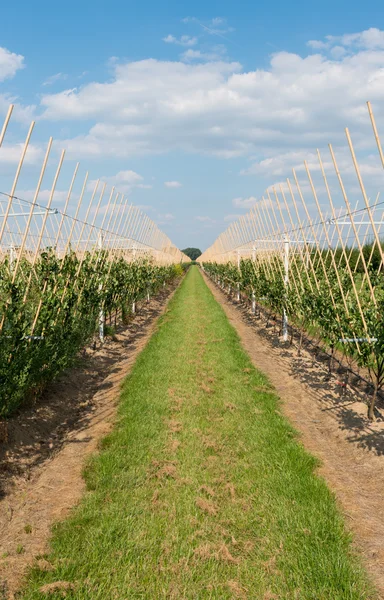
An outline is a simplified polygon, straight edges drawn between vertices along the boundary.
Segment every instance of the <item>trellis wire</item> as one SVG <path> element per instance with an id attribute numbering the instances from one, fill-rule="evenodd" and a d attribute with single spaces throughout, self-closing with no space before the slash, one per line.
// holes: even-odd
<path id="1" fill-rule="evenodd" d="M 106 210 L 103 211 L 102 201 L 107 185 L 96 182 L 88 204 L 84 201 L 87 189 L 88 173 L 86 175 L 74 214 L 69 208 L 75 182 L 79 172 L 79 163 L 77 163 L 67 192 L 64 209 L 55 205 L 55 195 L 65 157 L 65 150 L 61 153 L 46 205 L 38 201 L 52 147 L 52 137 L 49 141 L 32 201 L 21 197 L 16 192 L 35 124 L 31 122 L 18 162 L 9 193 L 0 187 L 0 258 L 6 256 L 12 247 L 17 261 L 15 266 L 16 276 L 21 256 L 33 257 L 47 247 L 53 248 L 59 256 L 64 255 L 75 243 L 75 251 L 79 255 L 97 246 L 99 235 L 103 234 L 103 247 L 113 254 L 122 251 L 125 258 L 131 260 L 137 256 L 146 256 L 161 264 L 168 264 L 190 260 L 174 246 L 170 240 L 147 215 L 138 208 L 128 204 L 127 198 L 112 188 Z M 0 133 L 0 147 L 3 143 L 11 120 L 14 105 L 10 105 Z M 79 215 L 81 208 L 85 213 L 85 218 L 81 219 Z M 102 224 L 97 224 L 102 215 Z"/>
<path id="2" fill-rule="evenodd" d="M 5 191 L 0 183 L 0 262 L 8 259 L 8 269 L 13 284 L 19 275 L 23 258 L 33 266 L 25 280 L 24 305 L 27 300 L 36 264 L 42 252 L 49 250 L 62 259 L 68 252 L 75 252 L 79 260 L 76 279 L 85 256 L 89 255 L 92 261 L 100 248 L 109 255 L 109 270 L 117 259 L 123 258 L 129 262 L 145 258 L 163 266 L 190 261 L 143 211 L 128 202 L 128 197 L 112 188 L 109 193 L 107 205 L 102 206 L 107 186 L 97 180 L 88 201 L 86 200 L 89 176 L 87 171 L 81 184 L 81 190 L 74 209 L 71 209 L 74 187 L 79 175 L 79 163 L 76 164 L 67 190 L 63 210 L 55 204 L 56 192 L 65 158 L 65 149 L 60 154 L 53 180 L 49 188 L 49 196 L 46 204 L 40 203 L 39 198 L 51 155 L 53 139 L 49 138 L 45 154 L 39 170 L 38 180 L 31 201 L 17 194 L 17 189 L 36 122 L 32 122 L 28 130 L 15 171 L 10 191 Z M 10 105 L 0 132 L 0 148 L 6 138 L 14 107 Z M 43 288 L 29 337 L 34 340 L 34 328 L 44 301 Z M 0 333 L 3 328 L 5 316 L 3 314 L 0 324 Z M 69 284 L 76 284 L 68 280 L 64 288 L 63 297 Z M 97 258 L 94 266 L 97 271 Z M 85 214 L 84 219 L 79 216 Z"/>
<path id="3" fill-rule="evenodd" d="M 336 319 L 340 324 L 339 342 L 343 344 L 353 344 L 359 354 L 361 342 L 373 344 L 377 341 L 369 331 L 364 310 L 363 293 L 377 308 L 380 294 L 373 278 L 384 269 L 384 253 L 380 237 L 384 213 L 379 191 L 374 201 L 370 201 L 350 131 L 345 129 L 346 139 L 351 163 L 343 170 L 354 173 L 356 177 L 359 200 L 354 208 L 346 184 L 345 175 L 339 167 L 337 153 L 330 143 L 328 147 L 330 160 L 325 164 L 319 149 L 317 151 L 318 169 L 325 187 L 321 189 L 314 179 L 308 162 L 304 161 L 305 182 L 299 181 L 296 170 L 292 168 L 293 180 L 287 179 L 285 185 L 271 186 L 249 212 L 230 225 L 198 259 L 200 263 L 231 263 L 238 266 L 241 256 L 251 259 L 255 268 L 261 265 L 273 280 L 277 273 L 288 288 L 294 289 L 297 294 L 305 293 L 305 281 L 319 288 L 320 282 L 318 276 L 321 271 L 323 283 L 327 286 L 330 302 L 336 310 L 334 291 L 339 291 L 345 315 L 349 315 L 348 294 L 352 294 L 363 325 L 362 335 L 345 336 L 340 312 L 336 311 Z M 368 101 L 368 113 L 380 159 L 381 165 L 384 169 L 384 155 L 372 107 Z M 350 290 L 345 292 L 340 277 L 341 264 L 345 265 L 345 272 L 350 284 Z M 329 260 L 337 281 L 336 289 L 330 282 Z M 373 274 L 372 263 L 375 251 L 379 257 L 377 271 Z M 357 256 L 355 265 L 351 267 L 351 257 L 354 252 Z M 364 248 L 368 241 L 373 246 L 364 254 Z M 362 274 L 359 282 L 356 277 L 358 267 Z M 287 338 L 287 320 L 282 326 Z M 283 261 L 288 251 L 289 263 Z M 296 277 L 288 277 L 292 270 Z M 343 206 L 338 206 L 340 197 Z M 337 259 L 336 250 L 341 254 Z M 312 275 L 308 278 L 305 271 Z"/>

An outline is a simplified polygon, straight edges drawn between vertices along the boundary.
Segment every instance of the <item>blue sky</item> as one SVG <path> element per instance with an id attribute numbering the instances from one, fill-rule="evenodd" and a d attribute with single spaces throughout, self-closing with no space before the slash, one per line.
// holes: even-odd
<path id="1" fill-rule="evenodd" d="M 11 101 L 16 103 L 15 116 L 0 154 L 0 190 L 9 186 L 18 146 L 32 118 L 37 121 L 28 163 L 17 191 L 30 196 L 48 136 L 54 136 L 56 152 L 66 147 L 66 164 L 55 201 L 60 204 L 76 159 L 94 180 L 100 176 L 129 196 L 132 202 L 143 207 L 178 246 L 208 247 L 233 218 L 244 213 L 269 185 L 283 180 L 319 147 L 331 141 L 338 150 L 342 167 L 346 151 L 343 127 L 349 125 L 374 192 L 382 183 L 382 170 L 366 143 L 369 127 L 364 102 L 371 99 L 379 126 L 384 125 L 384 17 L 382 2 L 374 0 L 364 4 L 356 2 L 289 3 L 211 2 L 119 2 L 10 2 L 1 8 L 0 53 L 0 118 Z M 356 189 L 351 178 L 351 194 Z"/>

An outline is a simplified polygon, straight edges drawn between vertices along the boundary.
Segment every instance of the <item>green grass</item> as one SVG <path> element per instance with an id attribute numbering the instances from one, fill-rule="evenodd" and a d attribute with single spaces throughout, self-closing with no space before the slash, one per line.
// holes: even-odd
<path id="1" fill-rule="evenodd" d="M 313 473 L 317 462 L 301 446 L 294 431 L 279 411 L 279 401 L 264 375 L 254 369 L 235 332 L 204 282 L 197 267 L 192 267 L 161 320 L 158 328 L 123 385 L 118 423 L 113 433 L 104 440 L 101 453 L 93 458 L 84 471 L 89 491 L 69 519 L 55 527 L 51 554 L 47 557 L 55 569 L 46 572 L 33 569 L 21 597 L 28 600 L 48 597 L 38 589 L 52 582 L 68 582 L 65 598 L 119 600 L 148 599 L 247 599 L 339 600 L 372 598 L 364 571 L 351 550 L 350 541 L 332 495 L 322 480 Z M 61 598 L 64 591 L 52 591 L 49 598 Z"/>

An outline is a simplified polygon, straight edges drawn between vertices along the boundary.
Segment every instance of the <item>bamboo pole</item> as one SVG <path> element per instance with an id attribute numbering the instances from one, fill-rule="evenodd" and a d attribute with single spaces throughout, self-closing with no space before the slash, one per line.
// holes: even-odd
<path id="1" fill-rule="evenodd" d="M 100 254 L 98 251 L 100 247 L 99 243 L 94 245 L 93 250 L 91 254 L 91 266 L 92 264 L 95 253 L 97 257 L 95 263 L 92 268 L 93 268 L 93 272 L 91 276 L 91 283 L 92 283 L 98 271 L 98 267 L 100 263 Z M 108 256 L 113 258 L 113 254 L 114 244 L 111 248 L 106 249 Z M 80 292 L 78 300 L 75 305 L 78 306 L 80 298 L 84 288 L 84 285 Z M 100 229 L 99 231 L 99 235 L 102 236 L 104 230 Z M 111 201 L 112 196 L 114 187 L 110 195 L 109 202 Z M 94 221 L 96 221 L 97 215 L 95 215 Z M 105 185 L 104 183 L 103 194 L 105 189 Z M 99 201 L 100 206 L 102 196 Z M 116 241 L 116 235 L 115 238 Z"/>
<path id="2" fill-rule="evenodd" d="M 280 269 L 280 275 L 282 278 L 282 270 L 278 260 L 276 266 L 276 253 L 275 249 L 271 252 L 268 240 L 273 241 L 274 235 L 273 225 L 268 210 L 264 210 L 265 206 L 264 197 L 261 203 L 260 201 L 255 207 L 255 216 L 258 220 L 261 237 L 266 241 L 262 242 L 263 247 L 263 255 L 267 254 L 267 260 L 263 259 L 263 270 L 268 272 L 270 279 L 274 281 L 276 280 L 276 274 Z M 269 221 L 265 218 L 267 213 Z M 265 248 L 265 243 L 268 246 Z M 272 261 L 274 264 L 272 267 Z"/>
<path id="3" fill-rule="evenodd" d="M 301 244 L 305 240 L 301 240 L 299 236 L 299 232 L 295 225 L 284 190 L 282 184 L 280 184 L 280 192 L 282 196 L 285 208 L 287 212 L 291 228 L 291 230 L 287 233 L 294 234 L 296 244 L 299 251 L 300 259 L 302 264 L 304 265 L 304 259 L 303 248 L 304 244 Z M 295 252 L 294 257 L 294 263 L 297 274 L 299 278 L 302 290 L 304 290 L 305 286 L 303 282 L 302 273 L 302 268 L 298 267 L 296 258 L 297 254 Z"/>
<path id="4" fill-rule="evenodd" d="M 376 307 L 377 304 L 376 299 L 374 293 L 368 273 L 366 262 L 364 257 L 361 245 L 351 211 L 349 202 L 342 179 L 334 153 L 331 144 L 329 144 L 329 148 L 336 173 L 342 193 L 347 209 L 348 216 L 351 222 L 353 230 L 359 250 L 364 270 L 367 275 L 367 281 L 369 286 L 371 297 Z"/>
<path id="5" fill-rule="evenodd" d="M 370 117 L 373 130 L 377 145 L 378 150 L 382 164 L 382 165 L 384 169 L 384 154 L 382 148 L 379 134 L 377 128 L 373 112 L 371 105 L 372 104 L 368 101 L 367 103 L 369 115 Z"/>
<path id="6" fill-rule="evenodd" d="M 342 236 L 336 215 L 332 196 L 320 152 L 318 149 L 317 152 L 318 158 L 322 174 L 324 180 L 333 219 L 335 223 L 335 227 L 338 235 L 340 245 L 345 256 L 346 262 L 346 266 L 350 279 L 356 300 L 362 320 L 364 328 L 368 335 L 367 327 L 364 315 L 358 293 L 356 287 L 352 271 L 351 270 L 349 261 L 346 256 L 345 249 Z M 336 268 L 338 271 L 338 264 Z"/>
<path id="7" fill-rule="evenodd" d="M 2 241 L 5 228 L 10 211 L 17 185 L 20 174 L 24 161 L 34 127 L 35 123 L 36 122 L 32 121 L 26 137 L 22 151 L 12 185 L 10 192 L 6 210 L 0 230 L 0 246 Z"/>
<path id="8" fill-rule="evenodd" d="M 38 181 L 29 213 L 27 223 L 25 229 L 24 234 L 18 256 L 15 268 L 12 275 L 12 284 L 14 284 L 17 276 L 18 270 L 23 252 L 25 247 L 27 237 L 32 219 L 37 200 L 45 172 L 49 156 L 51 150 L 53 138 L 52 140 L 52 136 L 49 140 L 44 160 L 41 169 Z"/>
<path id="9" fill-rule="evenodd" d="M 381 256 L 381 266 L 384 262 L 384 255 L 373 219 L 371 210 L 365 188 L 356 156 L 351 137 L 348 128 L 345 129 L 347 139 L 356 173 L 368 215 L 375 238 L 377 246 Z"/>
<path id="10" fill-rule="evenodd" d="M 79 213 L 82 203 L 88 179 L 88 172 L 86 172 L 82 188 L 75 212 L 75 216 L 72 219 L 72 224 L 68 238 L 66 244 L 64 251 L 64 256 L 66 255 L 69 249 L 74 231 L 75 226 L 77 222 Z"/>
<path id="11" fill-rule="evenodd" d="M 0 133 L 0 147 L 1 147 L 5 136 L 10 119 L 14 108 L 14 104 L 10 104 L 3 124 L 2 129 Z"/>
<path id="12" fill-rule="evenodd" d="M 62 212 L 61 217 L 60 223 L 57 231 L 55 243 L 55 248 L 57 248 L 59 241 L 63 225 L 71 195 L 77 174 L 79 166 L 79 163 L 77 163 L 73 174 L 68 192 L 66 198 L 64 207 Z"/>
<path id="13" fill-rule="evenodd" d="M 65 154 L 65 150 L 62 150 L 59 162 L 55 175 L 50 194 L 45 214 L 44 213 L 43 221 L 37 246 L 37 250 L 39 250 L 42 239 L 43 233 L 44 232 L 52 201 L 56 187 L 58 179 L 62 166 Z M 47 281 L 45 281 L 38 306 L 32 326 L 31 333 L 30 335 L 33 336 L 34 332 L 41 309 L 45 291 L 47 286 Z"/>
<path id="14" fill-rule="evenodd" d="M 275 274 L 272 269 L 271 262 L 269 258 L 269 251 L 267 247 L 268 256 L 266 260 L 265 255 L 266 251 L 265 247 L 265 243 L 267 243 L 268 234 L 266 232 L 266 227 L 261 214 L 261 203 L 254 206 L 251 210 L 254 214 L 255 230 L 255 257 L 258 269 L 262 269 L 264 273 L 267 272 L 270 279 L 275 281 Z M 256 244 L 262 244 L 262 248 L 257 249 Z M 253 266 L 256 276 L 257 272 L 255 266 Z M 262 255 L 260 255 L 260 250 L 262 251 Z"/>
<path id="15" fill-rule="evenodd" d="M 323 225 L 323 229 L 328 246 L 328 248 L 331 248 L 331 244 L 330 239 L 327 228 L 324 223 L 324 220 L 317 194 L 310 171 L 308 165 L 306 161 L 304 161 L 305 167 L 315 201 L 316 205 L 320 218 L 321 222 Z M 343 288 L 341 283 L 339 271 L 336 265 L 334 257 L 333 252 L 331 252 L 331 259 L 332 263 L 336 276 L 340 292 L 341 292 L 343 302 L 346 313 L 349 317 L 349 312 L 345 297 Z M 330 286 L 328 276 L 327 274 L 327 281 Z"/>
<path id="16" fill-rule="evenodd" d="M 318 283 L 316 278 L 313 264 L 312 259 L 312 253 L 310 245 L 308 244 L 307 237 L 304 231 L 304 226 L 301 218 L 299 212 L 295 196 L 289 179 L 286 179 L 288 188 L 292 201 L 296 215 L 298 223 L 298 230 L 302 239 L 303 239 L 305 250 L 306 261 L 310 268 L 311 273 L 317 289 L 318 289 Z M 311 278 L 307 274 L 307 279 L 311 292 L 313 292 L 313 287 Z"/>
<path id="17" fill-rule="evenodd" d="M 87 207 L 86 212 L 84 219 L 84 220 L 81 221 L 81 227 L 80 231 L 79 238 L 77 241 L 75 252 L 78 253 L 80 248 L 80 244 L 82 243 L 83 239 L 84 231 L 87 224 L 90 211 L 100 182 L 100 180 L 97 180 L 94 187 L 90 200 Z"/>
<path id="18" fill-rule="evenodd" d="M 367 263 L 367 267 L 368 269 L 370 265 L 372 260 L 375 248 L 375 243 L 376 242 L 372 241 L 372 247 Z M 366 239 L 369 231 L 369 226 L 366 226 L 365 234 L 364 235 L 362 245 L 364 249 L 364 247 L 366 243 Z M 365 281 L 365 272 L 362 279 L 362 280 L 360 284 L 360 292 L 362 291 Z M 371 207 L 375 210 L 377 204 L 380 196 L 380 192 L 379 192 L 376 197 L 375 204 Z M 378 268 L 378 272 L 382 271 L 381 270 L 382 265 L 381 262 Z M 381 224 L 380 224 L 377 230 L 378 236 L 380 232 Z M 357 261 L 354 270 L 354 272 L 356 272 L 357 268 Z M 381 218 L 381 222 L 383 219 L 384 213 Z"/>
<path id="19" fill-rule="evenodd" d="M 280 184 L 280 190 L 282 195 L 285 208 L 286 209 L 291 226 L 291 231 L 287 231 L 286 223 L 284 229 L 287 236 L 291 237 L 292 233 L 294 234 L 294 240 L 299 250 L 301 257 L 301 245 L 295 230 L 292 219 L 282 186 Z M 295 274 L 297 274 L 301 285 L 301 288 L 303 291 L 304 287 L 301 275 L 301 269 L 297 267 L 296 252 L 291 251 L 290 264 L 290 270 L 292 270 L 292 263 L 295 267 Z M 289 285 L 291 281 L 293 281 L 296 292 L 299 296 L 299 290 L 297 284 L 296 277 L 289 277 Z M 275 187 L 273 187 L 274 194 L 279 207 L 280 212 L 282 213 L 278 196 L 277 192 Z"/>

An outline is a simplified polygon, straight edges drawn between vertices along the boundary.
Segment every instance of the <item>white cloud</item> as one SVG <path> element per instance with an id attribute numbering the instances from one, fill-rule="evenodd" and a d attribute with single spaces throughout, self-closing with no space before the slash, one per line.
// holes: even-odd
<path id="1" fill-rule="evenodd" d="M 151 189 L 152 185 L 147 184 L 143 183 L 143 177 L 134 171 L 130 170 L 121 171 L 114 175 L 101 177 L 100 180 L 105 183 L 110 187 L 115 186 L 117 192 L 129 194 L 135 189 Z M 88 185 L 89 190 L 93 188 L 97 180 L 91 180 Z"/>
<path id="2" fill-rule="evenodd" d="M 216 220 L 208 216 L 197 216 L 196 215 L 195 220 L 200 222 L 201 223 L 203 228 L 210 228 L 214 226 L 217 222 Z"/>
<path id="3" fill-rule="evenodd" d="M 238 220 L 242 215 L 243 214 L 238 213 L 236 214 L 229 214 L 224 217 L 224 221 L 226 222 L 230 222 Z"/>
<path id="4" fill-rule="evenodd" d="M 56 189 L 53 197 L 51 207 L 59 207 L 64 205 L 68 195 L 68 190 L 60 190 Z M 20 189 L 22 190 L 17 190 L 16 195 L 20 198 L 29 202 L 33 200 L 35 194 L 35 190 L 29 189 Z M 37 203 L 44 206 L 48 203 L 51 193 L 51 189 L 41 189 L 37 199 Z M 73 194 L 71 196 L 71 204 L 78 197 Z M 27 212 L 29 211 L 29 207 L 26 208 Z"/>
<path id="5" fill-rule="evenodd" d="M 312 165 L 312 168 L 320 169 L 316 155 L 305 150 L 301 150 L 299 151 L 291 151 L 283 153 L 278 153 L 268 158 L 255 162 L 249 167 L 241 171 L 241 175 L 260 175 L 268 177 L 273 176 L 280 176 L 289 173 L 294 167 L 297 171 L 304 169 L 304 159 Z"/>
<path id="6" fill-rule="evenodd" d="M 330 49 L 330 53 L 332 57 L 333 58 L 337 60 L 342 58 L 347 52 L 345 48 L 337 45 L 338 46 L 335 46 Z"/>
<path id="7" fill-rule="evenodd" d="M 300 150 L 282 153 L 275 152 L 274 156 L 257 162 L 253 162 L 250 167 L 241 171 L 240 175 L 255 175 L 275 182 L 269 187 L 270 191 L 275 184 L 278 188 L 281 184 L 276 182 L 275 178 L 288 177 L 293 184 L 293 169 L 301 180 L 300 184 L 301 188 L 312 195 L 311 189 L 304 162 L 305 160 L 315 184 L 316 189 L 325 193 L 325 189 L 318 154 L 307 150 Z M 364 154 L 359 161 L 360 172 L 371 194 L 382 188 L 383 182 L 383 170 L 377 154 Z M 335 153 L 338 167 L 345 185 L 347 183 L 348 193 L 352 193 L 361 198 L 361 193 L 357 184 L 356 174 L 350 151 L 347 146 L 339 146 Z M 339 190 L 335 169 L 329 150 L 325 148 L 321 153 L 321 160 L 333 193 Z M 287 183 L 282 180 L 284 188 Z"/>
<path id="8" fill-rule="evenodd" d="M 219 26 L 225 24 L 226 21 L 227 20 L 221 17 L 216 17 L 211 20 L 211 24 L 214 26 Z"/>
<path id="9" fill-rule="evenodd" d="M 209 21 L 202 22 L 195 17 L 187 17 L 181 20 L 186 24 L 195 24 L 201 27 L 204 31 L 210 35 L 216 35 L 224 39 L 228 39 L 223 35 L 227 33 L 232 33 L 235 28 L 228 26 L 226 18 L 221 17 L 217 17 L 213 18 Z"/>
<path id="10" fill-rule="evenodd" d="M 329 35 L 325 37 L 325 40 L 311 40 L 306 44 L 316 50 L 322 50 L 330 48 L 337 45 L 341 47 L 354 47 L 369 50 L 384 50 L 384 31 L 374 28 L 369 29 L 361 32 L 336 36 Z"/>
<path id="11" fill-rule="evenodd" d="M 69 153 L 76 157 L 83 155 L 90 157 L 110 155 L 123 157 L 151 152 L 158 153 L 182 147 L 186 150 L 195 151 L 195 139 L 208 136 L 204 133 L 206 126 L 201 120 L 205 111 L 205 97 L 211 86 L 220 86 L 228 74 L 240 69 L 239 64 L 224 62 L 190 66 L 180 62 L 164 62 L 150 59 L 142 61 L 115 66 L 115 80 L 110 83 L 92 83 L 77 90 L 66 90 L 58 94 L 47 94 L 42 97 L 42 104 L 45 111 L 43 118 L 57 120 L 61 119 L 72 120 L 88 119 L 96 121 L 87 134 L 63 142 Z M 216 144 L 218 153 L 227 151 L 218 140 Z M 187 132 L 191 127 L 194 132 L 190 140 Z M 170 138 L 174 138 L 170 145 Z"/>
<path id="12" fill-rule="evenodd" d="M 204 54 L 199 50 L 195 50 L 189 49 L 182 54 L 182 59 L 186 61 L 194 60 L 196 59 L 200 60 L 204 58 Z"/>
<path id="13" fill-rule="evenodd" d="M 182 35 L 179 39 L 172 35 L 170 34 L 163 38 L 163 42 L 175 44 L 188 47 L 196 45 L 198 40 L 197 37 L 187 36 L 189 35 Z"/>
<path id="14" fill-rule="evenodd" d="M 16 73 L 19 70 L 25 67 L 24 60 L 24 56 L 16 54 L 3 47 L 0 47 L 0 81 L 3 81 L 8 78 L 12 78 Z"/>
<path id="15" fill-rule="evenodd" d="M 371 28 L 359 33 L 343 35 L 341 38 L 333 38 L 333 40 L 340 41 L 341 45 L 349 46 L 354 45 L 364 48 L 369 49 L 384 49 L 384 32 L 376 28 Z"/>
<path id="16" fill-rule="evenodd" d="M 22 143 L 8 144 L 4 143 L 0 149 L 0 164 L 3 165 L 9 164 L 10 165 L 16 165 L 19 161 L 23 150 L 24 144 Z M 35 164 L 42 160 L 43 156 L 43 151 L 41 147 L 32 143 L 30 143 L 27 149 L 26 155 L 24 161 L 25 164 Z"/>
<path id="17" fill-rule="evenodd" d="M 52 85 L 58 81 L 66 80 L 68 76 L 67 75 L 67 74 L 59 72 L 59 73 L 53 75 L 49 77 L 44 81 L 42 85 L 44 86 L 48 86 Z"/>
<path id="18" fill-rule="evenodd" d="M 7 94 L 0 94 L 0 121 L 2 121 L 2 117 L 6 115 L 10 104 L 14 105 L 12 116 L 12 120 L 23 123 L 28 123 L 29 125 L 31 121 L 35 116 L 35 111 L 36 107 L 33 105 L 22 105 L 18 102 L 18 98 Z"/>
<path id="19" fill-rule="evenodd" d="M 234 207 L 239 208 L 250 209 L 257 201 L 256 197 L 251 196 L 247 198 L 245 198 L 239 197 L 232 200 L 232 203 Z"/>
<path id="20" fill-rule="evenodd" d="M 181 59 L 186 62 L 198 61 L 207 62 L 216 62 L 224 59 L 227 53 L 226 48 L 222 45 L 218 45 L 213 47 L 210 51 L 203 52 L 199 50 L 189 49 L 181 54 Z"/>
<path id="21" fill-rule="evenodd" d="M 200 222 L 208 222 L 213 223 L 217 222 L 213 219 L 207 216 L 196 216 L 195 219 L 196 220 Z"/>
<path id="22" fill-rule="evenodd" d="M 178 188 L 182 187 L 182 184 L 180 182 L 176 181 L 167 181 L 169 182 L 164 182 L 165 187 L 170 188 Z"/>
<path id="23" fill-rule="evenodd" d="M 167 224 L 174 220 L 175 218 L 175 216 L 171 213 L 167 213 L 161 214 L 163 213 L 158 213 L 155 219 L 158 224 L 161 225 Z"/>
<path id="24" fill-rule="evenodd" d="M 249 162 L 242 168 L 242 174 L 256 175 L 269 183 L 275 179 L 282 180 L 289 175 L 292 167 L 303 170 L 303 160 L 307 158 L 312 166 L 318 162 L 314 152 L 317 147 L 326 150 L 330 141 L 339 154 L 345 155 L 345 124 L 349 126 L 363 170 L 375 169 L 375 181 L 379 178 L 380 164 L 365 159 L 374 141 L 365 102 L 371 99 L 379 130 L 384 135 L 384 49 L 379 49 L 381 34 L 370 31 L 358 34 L 312 43 L 318 49 L 303 56 L 283 51 L 272 54 L 269 65 L 263 68 L 245 71 L 240 64 L 226 59 L 209 60 L 202 50 L 187 47 L 184 61 L 160 61 L 151 59 L 120 64 L 114 62 L 112 79 L 107 82 L 94 82 L 75 89 L 53 94 L 45 94 L 42 99 L 43 118 L 66 123 L 77 120 L 91 121 L 92 125 L 88 131 L 74 138 L 60 141 L 67 149 L 70 157 L 127 157 L 170 152 L 194 153 L 228 159 L 240 156 Z M 343 165 L 352 174 L 350 158 Z"/>
<path id="25" fill-rule="evenodd" d="M 322 41 L 318 40 L 309 40 L 307 43 L 308 46 L 314 49 L 323 50 L 321 49 L 326 49 L 329 47 L 329 43 L 327 42 Z"/>

